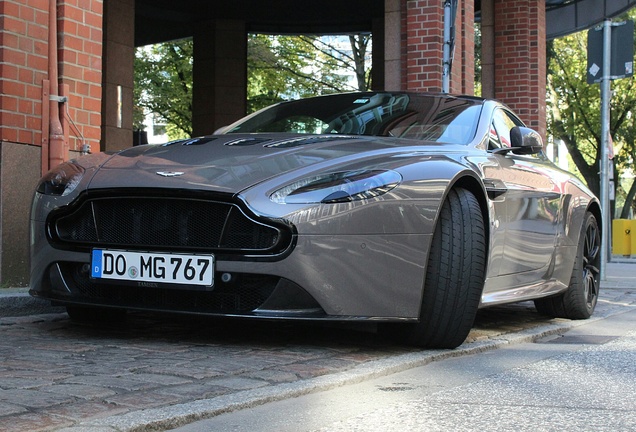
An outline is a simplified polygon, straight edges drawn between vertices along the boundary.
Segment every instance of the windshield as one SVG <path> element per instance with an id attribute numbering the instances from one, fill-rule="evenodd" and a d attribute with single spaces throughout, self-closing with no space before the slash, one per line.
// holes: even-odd
<path id="1" fill-rule="evenodd" d="M 481 102 L 477 100 L 433 95 L 419 95 L 396 93 L 350 93 L 325 96 L 280 103 L 253 114 L 229 126 L 224 133 L 261 133 L 265 132 L 280 133 L 365 135 L 372 136 L 390 136 L 413 139 L 466 144 L 474 138 L 481 109 Z"/>

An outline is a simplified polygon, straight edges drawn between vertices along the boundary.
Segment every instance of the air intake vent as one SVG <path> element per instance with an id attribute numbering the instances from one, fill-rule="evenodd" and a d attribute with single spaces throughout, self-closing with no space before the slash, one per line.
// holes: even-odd
<path id="1" fill-rule="evenodd" d="M 225 145 L 228 146 L 249 146 L 259 144 L 266 142 L 271 141 L 271 139 L 265 138 L 253 138 L 249 137 L 251 138 L 241 138 L 226 142 Z"/>
<path id="2" fill-rule="evenodd" d="M 68 246 L 105 247 L 139 250 L 201 250 L 239 254 L 272 255 L 285 250 L 291 242 L 291 234 L 285 226 L 269 225 L 248 217 L 235 203 L 190 198 L 125 196 L 96 198 L 86 200 L 72 212 L 56 215 L 49 222 L 49 230 L 53 235 L 54 241 Z"/>
<path id="3" fill-rule="evenodd" d="M 303 137 L 284 140 L 273 142 L 269 144 L 264 145 L 264 147 L 271 148 L 286 148 L 306 145 L 339 140 L 348 140 L 355 139 L 358 137 L 348 136 L 312 136 L 310 137 Z"/>

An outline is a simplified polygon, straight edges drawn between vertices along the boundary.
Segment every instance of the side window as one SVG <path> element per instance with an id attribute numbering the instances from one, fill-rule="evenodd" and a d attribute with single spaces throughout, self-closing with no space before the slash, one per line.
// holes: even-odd
<path id="1" fill-rule="evenodd" d="M 511 147 L 510 134 L 511 129 L 516 126 L 523 126 L 523 123 L 512 114 L 502 109 L 497 109 L 493 116 L 490 132 L 490 142 L 491 148 Z"/>

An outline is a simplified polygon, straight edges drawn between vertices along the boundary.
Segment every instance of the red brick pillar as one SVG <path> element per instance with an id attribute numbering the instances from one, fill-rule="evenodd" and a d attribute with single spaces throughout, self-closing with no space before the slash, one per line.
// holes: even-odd
<path id="1" fill-rule="evenodd" d="M 49 0 L 0 0 L 0 283 L 7 286 L 26 286 L 29 282 L 29 215 L 31 199 L 42 170 L 48 168 L 48 155 L 49 98 L 48 88 Z M 102 12 L 103 0 L 56 0 L 59 80 L 68 100 L 60 105 L 62 124 L 73 122 L 94 150 L 99 150 L 101 104 Z M 67 124 L 70 140 L 70 149 L 64 148 L 64 159 L 71 157 L 68 153 L 79 149 L 81 142 Z"/>
<path id="2" fill-rule="evenodd" d="M 99 151 L 101 134 L 102 68 L 103 1 L 104 0 L 58 0 L 58 48 L 59 76 L 61 83 L 68 86 L 68 103 L 60 109 L 67 122 L 72 120 L 75 127 L 69 127 L 69 148 L 71 152 L 80 151 L 83 143 L 90 145 L 93 151 Z"/>
<path id="3" fill-rule="evenodd" d="M 442 64 L 443 54 L 444 5 L 442 0 L 411 0 L 406 2 L 406 42 L 407 46 L 406 83 L 405 89 L 409 91 L 442 91 L 443 66 Z"/>
<path id="4" fill-rule="evenodd" d="M 41 145 L 41 129 L 42 81 L 47 75 L 48 2 L 32 2 L 32 5 L 26 5 L 21 2 L 0 1 L 0 14 L 2 18 L 0 48 L 0 140 L 16 143 Z"/>
<path id="5" fill-rule="evenodd" d="M 546 129 L 546 37 L 545 0 L 495 0 L 495 24 L 494 28 L 495 46 L 495 97 L 508 105 L 517 112 L 524 122 L 545 137 Z"/>
<path id="6" fill-rule="evenodd" d="M 47 107 L 42 105 L 43 98 L 49 101 L 43 93 L 43 82 L 48 79 L 48 1 L 1 0 L 0 5 L 2 24 L 0 46 L 0 140 L 5 141 L 39 146 L 49 138 L 41 134 L 48 129 Z M 68 102 L 59 105 L 63 122 L 72 120 L 88 143 L 99 150 L 101 108 L 102 0 L 57 0 L 57 18 L 58 64 L 59 80 L 63 90 L 68 89 Z M 70 134 L 70 150 L 80 150 L 81 143 L 73 130 Z"/>
<path id="7" fill-rule="evenodd" d="M 474 0 L 459 0 L 458 5 L 458 9 L 455 24 L 456 31 L 455 38 L 455 45 L 450 86 L 450 93 L 473 95 L 474 91 L 475 55 L 475 31 Z"/>
<path id="8" fill-rule="evenodd" d="M 405 2 L 406 12 L 406 82 L 404 88 L 411 91 L 441 91 L 443 80 L 444 22 L 444 0 L 410 0 Z M 474 0 L 459 0 L 455 21 L 455 43 L 449 89 L 450 93 L 474 94 Z"/>

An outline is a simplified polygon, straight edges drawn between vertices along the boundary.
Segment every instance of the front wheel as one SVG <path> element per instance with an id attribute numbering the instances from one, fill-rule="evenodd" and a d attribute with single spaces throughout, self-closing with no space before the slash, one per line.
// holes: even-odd
<path id="1" fill-rule="evenodd" d="M 535 300 L 535 307 L 541 314 L 556 318 L 581 319 L 587 319 L 592 315 L 598 299 L 600 283 L 600 252 L 601 244 L 600 231 L 596 217 L 591 212 L 587 212 L 581 230 L 573 270 L 568 289 L 559 295 Z"/>
<path id="2" fill-rule="evenodd" d="M 433 348 L 455 348 L 463 343 L 473 325 L 482 293 L 485 278 L 486 244 L 485 224 L 479 203 L 474 194 L 464 188 L 457 188 L 450 191 L 442 207 L 431 243 L 422 300 L 419 323 L 407 325 L 407 342 L 417 346 Z"/>

